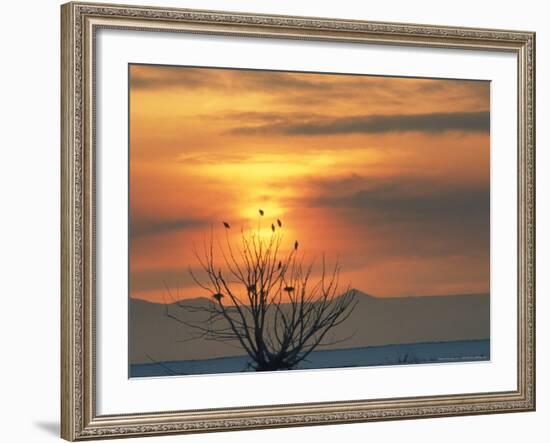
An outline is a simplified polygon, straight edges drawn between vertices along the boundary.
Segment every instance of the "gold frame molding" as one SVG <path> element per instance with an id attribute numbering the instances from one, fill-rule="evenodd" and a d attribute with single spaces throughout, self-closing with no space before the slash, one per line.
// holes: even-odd
<path id="1" fill-rule="evenodd" d="M 61 288 L 61 436 L 69 441 L 101 438 L 251 429 L 479 414 L 535 410 L 535 34 L 531 32 L 356 21 L 350 20 L 282 16 L 73 2 L 61 6 L 61 74 L 62 78 L 61 117 L 62 162 L 61 185 Z M 197 33 L 341 42 L 369 43 L 511 52 L 517 55 L 518 69 L 518 377 L 516 391 L 375 400 L 349 401 L 183 411 L 97 416 L 95 405 L 95 226 L 94 115 L 95 111 L 94 82 L 94 35 L 99 28 Z"/>

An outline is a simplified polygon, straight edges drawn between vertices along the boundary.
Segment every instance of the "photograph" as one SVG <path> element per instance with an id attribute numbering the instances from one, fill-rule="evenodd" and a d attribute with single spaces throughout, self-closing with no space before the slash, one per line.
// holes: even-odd
<path id="1" fill-rule="evenodd" d="M 311 72 L 129 63 L 128 70 L 128 374 L 129 378 L 381 366 L 490 362 L 491 200 L 490 142 L 491 82 L 486 80 L 364 75 L 335 72 Z"/>

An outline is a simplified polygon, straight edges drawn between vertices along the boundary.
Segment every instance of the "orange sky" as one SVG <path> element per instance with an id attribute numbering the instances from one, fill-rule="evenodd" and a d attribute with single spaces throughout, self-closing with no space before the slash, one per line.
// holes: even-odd
<path id="1" fill-rule="evenodd" d="M 489 82 L 398 78 L 368 76 L 130 65 L 130 296 L 155 301 L 167 300 L 166 286 L 181 298 L 207 295 L 191 281 L 188 268 L 199 269 L 191 245 L 201 244 L 214 228 L 214 235 L 224 235 L 222 221 L 228 221 L 236 229 L 256 225 L 259 207 L 264 210 L 267 223 L 276 217 L 284 221 L 285 246 L 290 247 L 297 238 L 306 257 L 312 259 L 326 253 L 329 262 L 339 256 L 342 268 L 341 281 L 372 295 L 391 296 L 489 292 Z"/>

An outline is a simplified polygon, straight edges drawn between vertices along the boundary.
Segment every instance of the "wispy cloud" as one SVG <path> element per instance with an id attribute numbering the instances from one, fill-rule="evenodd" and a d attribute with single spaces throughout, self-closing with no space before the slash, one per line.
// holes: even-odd
<path id="1" fill-rule="evenodd" d="M 333 119 L 312 119 L 300 122 L 291 119 L 270 124 L 237 127 L 231 131 L 236 134 L 247 135 L 260 135 L 271 134 L 312 136 L 313 135 L 338 135 L 360 133 L 396 133 L 411 132 L 440 133 L 452 131 L 475 132 L 488 132 L 490 124 L 490 115 L 488 111 L 481 112 L 460 112 L 413 114 L 374 115 L 355 116 Z"/>
<path id="2" fill-rule="evenodd" d="M 367 214 L 373 219 L 379 218 L 384 221 L 391 219 L 398 222 L 427 221 L 440 222 L 461 222 L 465 220 L 474 218 L 480 222 L 480 228 L 488 224 L 489 218 L 489 189 L 484 187 L 449 189 L 438 191 L 415 194 L 409 193 L 402 184 L 382 186 L 374 189 L 361 190 L 342 198 L 320 197 L 311 200 L 310 205 L 346 208 L 354 210 L 369 210 Z"/>
<path id="3" fill-rule="evenodd" d="M 404 230 L 423 232 L 418 238 L 423 238 L 428 244 L 447 243 L 457 248 L 452 239 L 461 239 L 465 244 L 467 238 L 483 239 L 482 244 L 468 244 L 475 249 L 484 245 L 489 236 L 490 216 L 490 190 L 489 183 L 477 182 L 473 183 L 445 182 L 438 178 L 434 178 L 410 175 L 380 176 L 362 176 L 357 173 L 344 176 L 328 178 L 311 178 L 302 181 L 298 184 L 303 191 L 301 197 L 289 198 L 284 203 L 289 207 L 324 214 L 328 217 L 336 217 L 350 226 L 363 228 L 367 230 L 380 229 L 397 233 Z M 438 240 L 434 230 L 446 235 L 445 239 Z"/>
<path id="4" fill-rule="evenodd" d="M 157 235 L 170 232 L 193 228 L 198 228 L 206 226 L 209 224 L 209 220 L 190 218 L 175 218 L 171 219 L 159 218 L 149 218 L 131 217 L 131 236 L 134 238 Z"/>
<path id="5" fill-rule="evenodd" d="M 151 90 L 188 93 L 214 91 L 221 96 L 232 97 L 253 94 L 268 97 L 275 102 L 284 103 L 297 109 L 322 104 L 340 107 L 343 100 L 347 103 L 359 103 L 370 108 L 374 104 L 391 109 L 395 106 L 406 106 L 412 98 L 421 95 L 436 106 L 446 102 L 460 109 L 484 109 L 479 107 L 485 101 L 479 97 L 488 96 L 489 82 L 483 81 L 463 81 L 436 79 L 378 77 L 360 74 L 341 74 L 336 76 L 328 73 L 314 75 L 306 73 L 263 70 L 253 70 L 186 67 L 135 64 L 131 68 L 130 83 L 132 90 L 143 91 Z"/>

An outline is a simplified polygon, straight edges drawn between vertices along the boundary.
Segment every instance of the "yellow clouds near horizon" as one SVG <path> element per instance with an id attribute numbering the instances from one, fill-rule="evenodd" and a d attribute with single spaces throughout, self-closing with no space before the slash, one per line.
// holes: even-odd
<path id="1" fill-rule="evenodd" d="M 167 302 L 166 286 L 178 297 L 205 296 L 193 282 L 187 270 L 199 268 L 192 245 L 201 245 L 210 234 L 223 234 L 222 220 L 236 227 L 256 226 L 259 207 L 265 211 L 266 223 L 279 217 L 284 223 L 287 249 L 297 238 L 310 259 L 325 254 L 334 261 L 339 256 L 342 268 L 341 281 L 365 292 L 381 296 L 442 294 L 489 291 L 489 82 L 181 67 L 130 65 L 130 247 L 131 297 Z"/>

